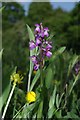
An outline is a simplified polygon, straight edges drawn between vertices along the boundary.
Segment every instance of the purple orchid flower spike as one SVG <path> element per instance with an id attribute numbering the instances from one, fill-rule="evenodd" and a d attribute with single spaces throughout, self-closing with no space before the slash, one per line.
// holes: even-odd
<path id="1" fill-rule="evenodd" d="M 42 24 L 42 23 L 38 24 L 35 24 L 36 28 L 35 29 L 35 43 L 33 40 L 29 42 L 30 51 L 31 50 L 32 50 L 36 48 L 37 46 L 38 48 L 39 52 L 38 50 L 38 55 L 34 55 L 30 57 L 34 65 L 34 70 L 38 71 L 37 70 L 41 67 L 43 68 L 44 64 L 43 64 L 45 57 L 46 57 L 50 58 L 52 55 L 51 48 L 52 50 L 52 42 L 47 40 L 45 39 L 47 39 L 49 35 L 49 31 L 48 27 L 44 28 Z"/>

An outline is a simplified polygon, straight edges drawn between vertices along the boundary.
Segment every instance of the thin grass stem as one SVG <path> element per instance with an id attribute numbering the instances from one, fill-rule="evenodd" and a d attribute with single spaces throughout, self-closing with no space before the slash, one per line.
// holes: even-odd
<path id="1" fill-rule="evenodd" d="M 9 105 L 10 101 L 14 91 L 16 84 L 14 84 L 10 93 L 9 97 L 7 101 L 7 103 L 4 109 L 3 116 L 2 114 L 2 118 L 3 120 L 7 111 L 7 109 Z"/>

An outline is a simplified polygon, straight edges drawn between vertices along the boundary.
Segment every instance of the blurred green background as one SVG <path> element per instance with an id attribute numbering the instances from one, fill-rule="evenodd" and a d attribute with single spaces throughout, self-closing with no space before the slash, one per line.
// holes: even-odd
<path id="1" fill-rule="evenodd" d="M 32 28 L 33 32 L 35 27 L 34 25 L 37 23 L 38 23 L 42 22 L 44 27 L 49 27 L 50 33 L 51 34 L 55 35 L 54 36 L 52 39 L 53 45 L 53 54 L 54 54 L 56 50 L 63 46 L 66 46 L 66 51 L 57 58 L 57 60 L 54 61 L 55 56 L 52 58 L 52 62 L 55 61 L 48 67 L 52 70 L 47 69 L 47 73 L 51 74 L 51 79 L 50 77 L 48 78 L 52 80 L 51 81 L 51 88 L 53 92 L 53 87 L 55 84 L 60 87 L 58 87 L 58 91 L 60 92 L 64 91 L 64 87 L 66 82 L 67 84 L 70 80 L 71 85 L 73 81 L 73 77 L 71 72 L 70 71 L 70 76 L 67 77 L 69 64 L 71 64 L 72 65 L 70 61 L 71 59 L 75 64 L 77 60 L 75 60 L 77 57 L 77 55 L 80 55 L 80 3 L 75 3 L 75 5 L 73 9 L 69 11 L 66 11 L 59 7 L 59 8 L 54 9 L 54 4 L 52 7 L 52 3 L 48 2 L 44 3 L 45 2 L 39 3 L 40 2 L 25 3 L 27 8 L 28 6 L 29 8 L 26 14 L 26 12 L 24 9 L 24 8 L 21 3 L 11 2 L 4 3 L 3 1 L 2 5 L 5 6 L 5 7 L 2 12 L 2 48 L 4 49 L 3 54 L 2 70 L 3 70 L 2 74 L 3 78 L 2 85 L 3 93 L 5 89 L 9 84 L 9 82 L 10 76 L 15 66 L 17 66 L 17 70 L 21 71 L 23 73 L 21 74 L 26 73 L 26 75 L 23 84 L 18 86 L 26 92 L 28 74 L 29 70 L 29 38 L 27 29 L 26 24 L 27 24 Z M 75 94 L 73 95 L 76 95 L 75 99 L 72 98 L 71 101 L 72 99 L 75 101 L 79 98 L 80 94 L 79 86 L 77 83 L 77 87 L 75 89 Z M 6 94 L 8 94 L 7 92 L 6 90 Z M 32 78 L 34 75 L 33 73 L 33 75 Z M 24 103 L 23 101 L 22 104 Z"/>
<path id="2" fill-rule="evenodd" d="M 53 50 L 55 46 L 56 50 L 58 48 L 61 46 L 66 46 L 66 49 L 68 52 L 71 51 L 74 53 L 79 54 L 80 52 L 80 33 L 79 35 L 80 29 L 80 3 L 75 3 L 75 7 L 70 11 L 65 11 L 60 8 L 54 9 L 54 5 L 52 8 L 52 4 L 49 2 L 43 3 L 45 2 L 39 3 L 40 2 L 24 3 L 25 5 L 26 3 L 26 7 L 30 7 L 29 8 L 26 15 L 26 13 L 22 4 L 14 2 L 10 2 L 6 3 L 2 3 L 2 5 L 6 7 L 4 9 L 2 12 L 2 33 L 3 31 L 2 38 L 2 48 L 4 49 L 3 56 L 3 79 L 4 85 L 3 89 L 4 89 L 7 83 L 5 82 L 4 82 L 6 77 L 6 81 L 9 81 L 9 74 L 10 76 L 12 69 L 15 67 L 13 66 L 18 66 L 18 70 L 19 69 L 24 72 L 28 73 L 29 67 L 29 38 L 26 26 L 27 23 L 34 31 L 34 24 L 42 22 L 43 24 L 43 26 L 48 26 L 50 30 L 50 33 L 54 35 L 53 39 L 52 37 L 53 45 Z"/>

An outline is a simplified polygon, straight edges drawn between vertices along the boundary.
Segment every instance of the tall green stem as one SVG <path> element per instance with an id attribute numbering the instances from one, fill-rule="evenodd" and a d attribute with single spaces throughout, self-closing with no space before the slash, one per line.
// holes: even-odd
<path id="1" fill-rule="evenodd" d="M 43 84 L 43 71 L 41 65 L 40 67 L 40 85 L 42 88 Z"/>
<path id="2" fill-rule="evenodd" d="M 7 109 L 9 105 L 10 101 L 14 91 L 16 84 L 14 84 L 10 93 L 9 97 L 7 101 L 7 103 L 4 109 L 3 116 L 2 114 L 2 118 L 3 120 L 7 111 Z"/>
<path id="3" fill-rule="evenodd" d="M 42 88 L 43 85 L 43 74 L 42 63 L 43 65 L 42 61 L 43 63 L 42 56 L 42 46 L 40 46 L 40 61 L 41 59 L 40 66 L 40 81 L 41 79 L 40 84 Z"/>
<path id="4" fill-rule="evenodd" d="M 32 61 L 30 59 L 30 67 L 28 79 L 27 92 L 29 92 L 30 88 L 30 84 L 32 71 L 33 67 Z"/>
<path id="5" fill-rule="evenodd" d="M 31 74 L 31 72 L 29 72 L 28 84 L 27 88 L 27 92 L 29 92 L 30 86 Z"/>

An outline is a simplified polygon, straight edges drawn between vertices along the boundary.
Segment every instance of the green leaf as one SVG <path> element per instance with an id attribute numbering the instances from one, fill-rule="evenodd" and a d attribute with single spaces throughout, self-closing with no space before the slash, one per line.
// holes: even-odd
<path id="1" fill-rule="evenodd" d="M 26 105 L 21 114 L 22 118 L 27 118 L 31 112 L 34 108 L 35 107 L 35 103 L 32 104 L 27 106 Z M 18 117 L 17 116 L 17 118 L 18 118 Z"/>
<path id="2" fill-rule="evenodd" d="M 56 95 L 56 90 L 57 90 L 56 86 L 55 86 L 52 96 L 50 98 L 49 105 L 49 109 L 53 107 L 54 107 Z"/>
<path id="3" fill-rule="evenodd" d="M 52 118 L 54 111 L 55 113 L 56 108 L 54 107 L 53 107 L 49 109 L 48 112 L 48 118 Z"/>
<path id="4" fill-rule="evenodd" d="M 0 52 L 0 64 L 2 59 L 3 48 Z"/>
<path id="5" fill-rule="evenodd" d="M 2 82 L 2 77 L 1 79 L 2 75 L 2 56 L 3 48 L 0 52 L 0 80 L 1 78 L 0 83 L 0 85 L 2 85 L 1 81 Z"/>
<path id="6" fill-rule="evenodd" d="M 60 109 L 59 111 L 58 111 L 54 114 L 56 117 L 57 118 L 62 118 L 61 111 Z"/>
<path id="7" fill-rule="evenodd" d="M 0 98 L 0 113 L 1 111 L 1 110 L 6 101 L 10 91 L 11 85 L 11 83 L 9 84 L 8 85 L 2 94 L 2 96 Z"/>
<path id="8" fill-rule="evenodd" d="M 30 27 L 27 25 L 27 28 L 29 36 L 30 41 L 32 41 L 32 39 L 35 43 L 35 38 L 33 33 Z M 35 53 L 35 49 L 31 50 L 30 51 L 30 56 L 34 55 Z"/>
<path id="9" fill-rule="evenodd" d="M 33 33 L 30 27 L 27 25 L 27 28 L 29 36 L 30 42 L 32 39 L 35 43 L 35 38 Z M 33 64 L 31 60 L 30 61 L 30 75 L 32 72 L 33 68 Z M 30 56 L 34 55 L 35 54 L 35 50 L 30 50 Z"/>
<path id="10" fill-rule="evenodd" d="M 25 118 L 29 116 L 30 112 L 34 109 L 35 105 L 35 103 L 34 103 L 30 105 L 28 104 L 29 105 L 26 104 L 21 108 L 13 118 L 13 120 L 16 118 Z"/>
<path id="11" fill-rule="evenodd" d="M 6 7 L 4 6 L 0 8 L 0 12 Z"/>
<path id="12" fill-rule="evenodd" d="M 63 47 L 59 48 L 56 52 L 54 52 L 52 57 L 50 61 L 53 62 L 53 60 L 55 60 L 57 56 L 63 53 L 66 48 L 67 47 Z"/>
<path id="13" fill-rule="evenodd" d="M 0 52 L 0 82 L 1 88 L 0 86 L 0 91 L 2 91 L 2 56 L 3 48 Z M 3 100 L 1 95 L 0 100 L 0 113 L 3 106 L 3 102 L 2 104 Z M 0 92 L 0 94 L 1 94 L 1 93 Z"/>
<path id="14" fill-rule="evenodd" d="M 43 101 L 41 101 L 39 105 L 37 116 L 37 118 L 42 118 L 43 116 L 42 112 L 43 110 Z"/>
<path id="15" fill-rule="evenodd" d="M 60 49 L 59 47 L 58 53 L 61 53 L 59 54 L 63 53 L 66 48 L 67 47 L 61 47 Z"/>
<path id="16" fill-rule="evenodd" d="M 63 92 L 59 100 L 59 106 L 60 106 L 62 99 L 64 95 L 64 94 Z"/>
<path id="17" fill-rule="evenodd" d="M 40 76 L 40 71 L 39 69 L 36 73 L 36 74 L 33 80 L 32 81 L 30 88 L 30 91 L 32 91 L 32 90 Z"/>
<path id="18" fill-rule="evenodd" d="M 39 103 L 37 100 L 35 103 L 29 104 L 25 104 L 17 113 L 13 118 L 13 120 L 16 118 L 29 118 L 29 117 L 33 110 Z"/>
<path id="19" fill-rule="evenodd" d="M 54 35 L 52 33 L 47 39 L 47 40 L 51 40 L 52 39 Z"/>
<path id="20" fill-rule="evenodd" d="M 10 73 L 13 73 L 16 71 L 16 66 L 15 68 L 11 70 L 9 74 L 7 74 L 7 75 L 9 79 L 6 80 L 6 77 L 4 81 L 2 81 L 2 86 L 3 84 L 2 89 L 2 96 L 0 98 L 0 112 L 2 108 L 4 104 L 5 104 L 9 94 L 11 87 L 11 81 L 9 80 L 10 78 Z M 5 86 L 4 84 L 5 82 Z M 11 71 L 12 71 L 13 72 L 11 72 Z"/>
<path id="21" fill-rule="evenodd" d="M 68 77 L 69 75 L 70 74 L 72 69 L 77 62 L 78 60 L 78 55 L 74 55 L 71 59 L 69 64 L 68 71 Z"/>
<path id="22" fill-rule="evenodd" d="M 80 120 L 79 116 L 78 116 L 74 113 L 71 111 L 72 112 L 67 112 L 67 115 L 62 118 L 73 118 L 79 120 Z"/>
<path id="23" fill-rule="evenodd" d="M 75 79 L 70 89 L 69 94 L 70 95 L 73 89 L 73 88 L 79 79 L 80 77 L 80 72 L 75 78 Z"/>
<path id="24" fill-rule="evenodd" d="M 35 38 L 33 33 L 30 27 L 27 25 L 28 32 L 30 40 L 31 41 L 32 39 L 35 43 Z"/>
<path id="25" fill-rule="evenodd" d="M 56 99 L 56 107 L 59 108 L 59 94 L 57 94 Z"/>
<path id="26" fill-rule="evenodd" d="M 29 73 L 28 86 L 28 92 L 30 88 L 30 86 L 31 74 L 32 74 L 33 68 L 33 64 L 30 58 L 30 68 Z M 30 41 L 33 40 L 35 43 L 35 38 L 33 33 L 30 27 L 27 25 L 28 32 Z M 31 56 L 35 55 L 36 49 L 32 49 L 34 50 L 30 50 L 30 56 Z"/>
<path id="27" fill-rule="evenodd" d="M 52 78 L 53 72 L 52 74 L 52 69 L 50 68 L 48 68 L 46 75 L 45 83 L 47 88 L 48 89 L 49 89 L 51 84 Z"/>

